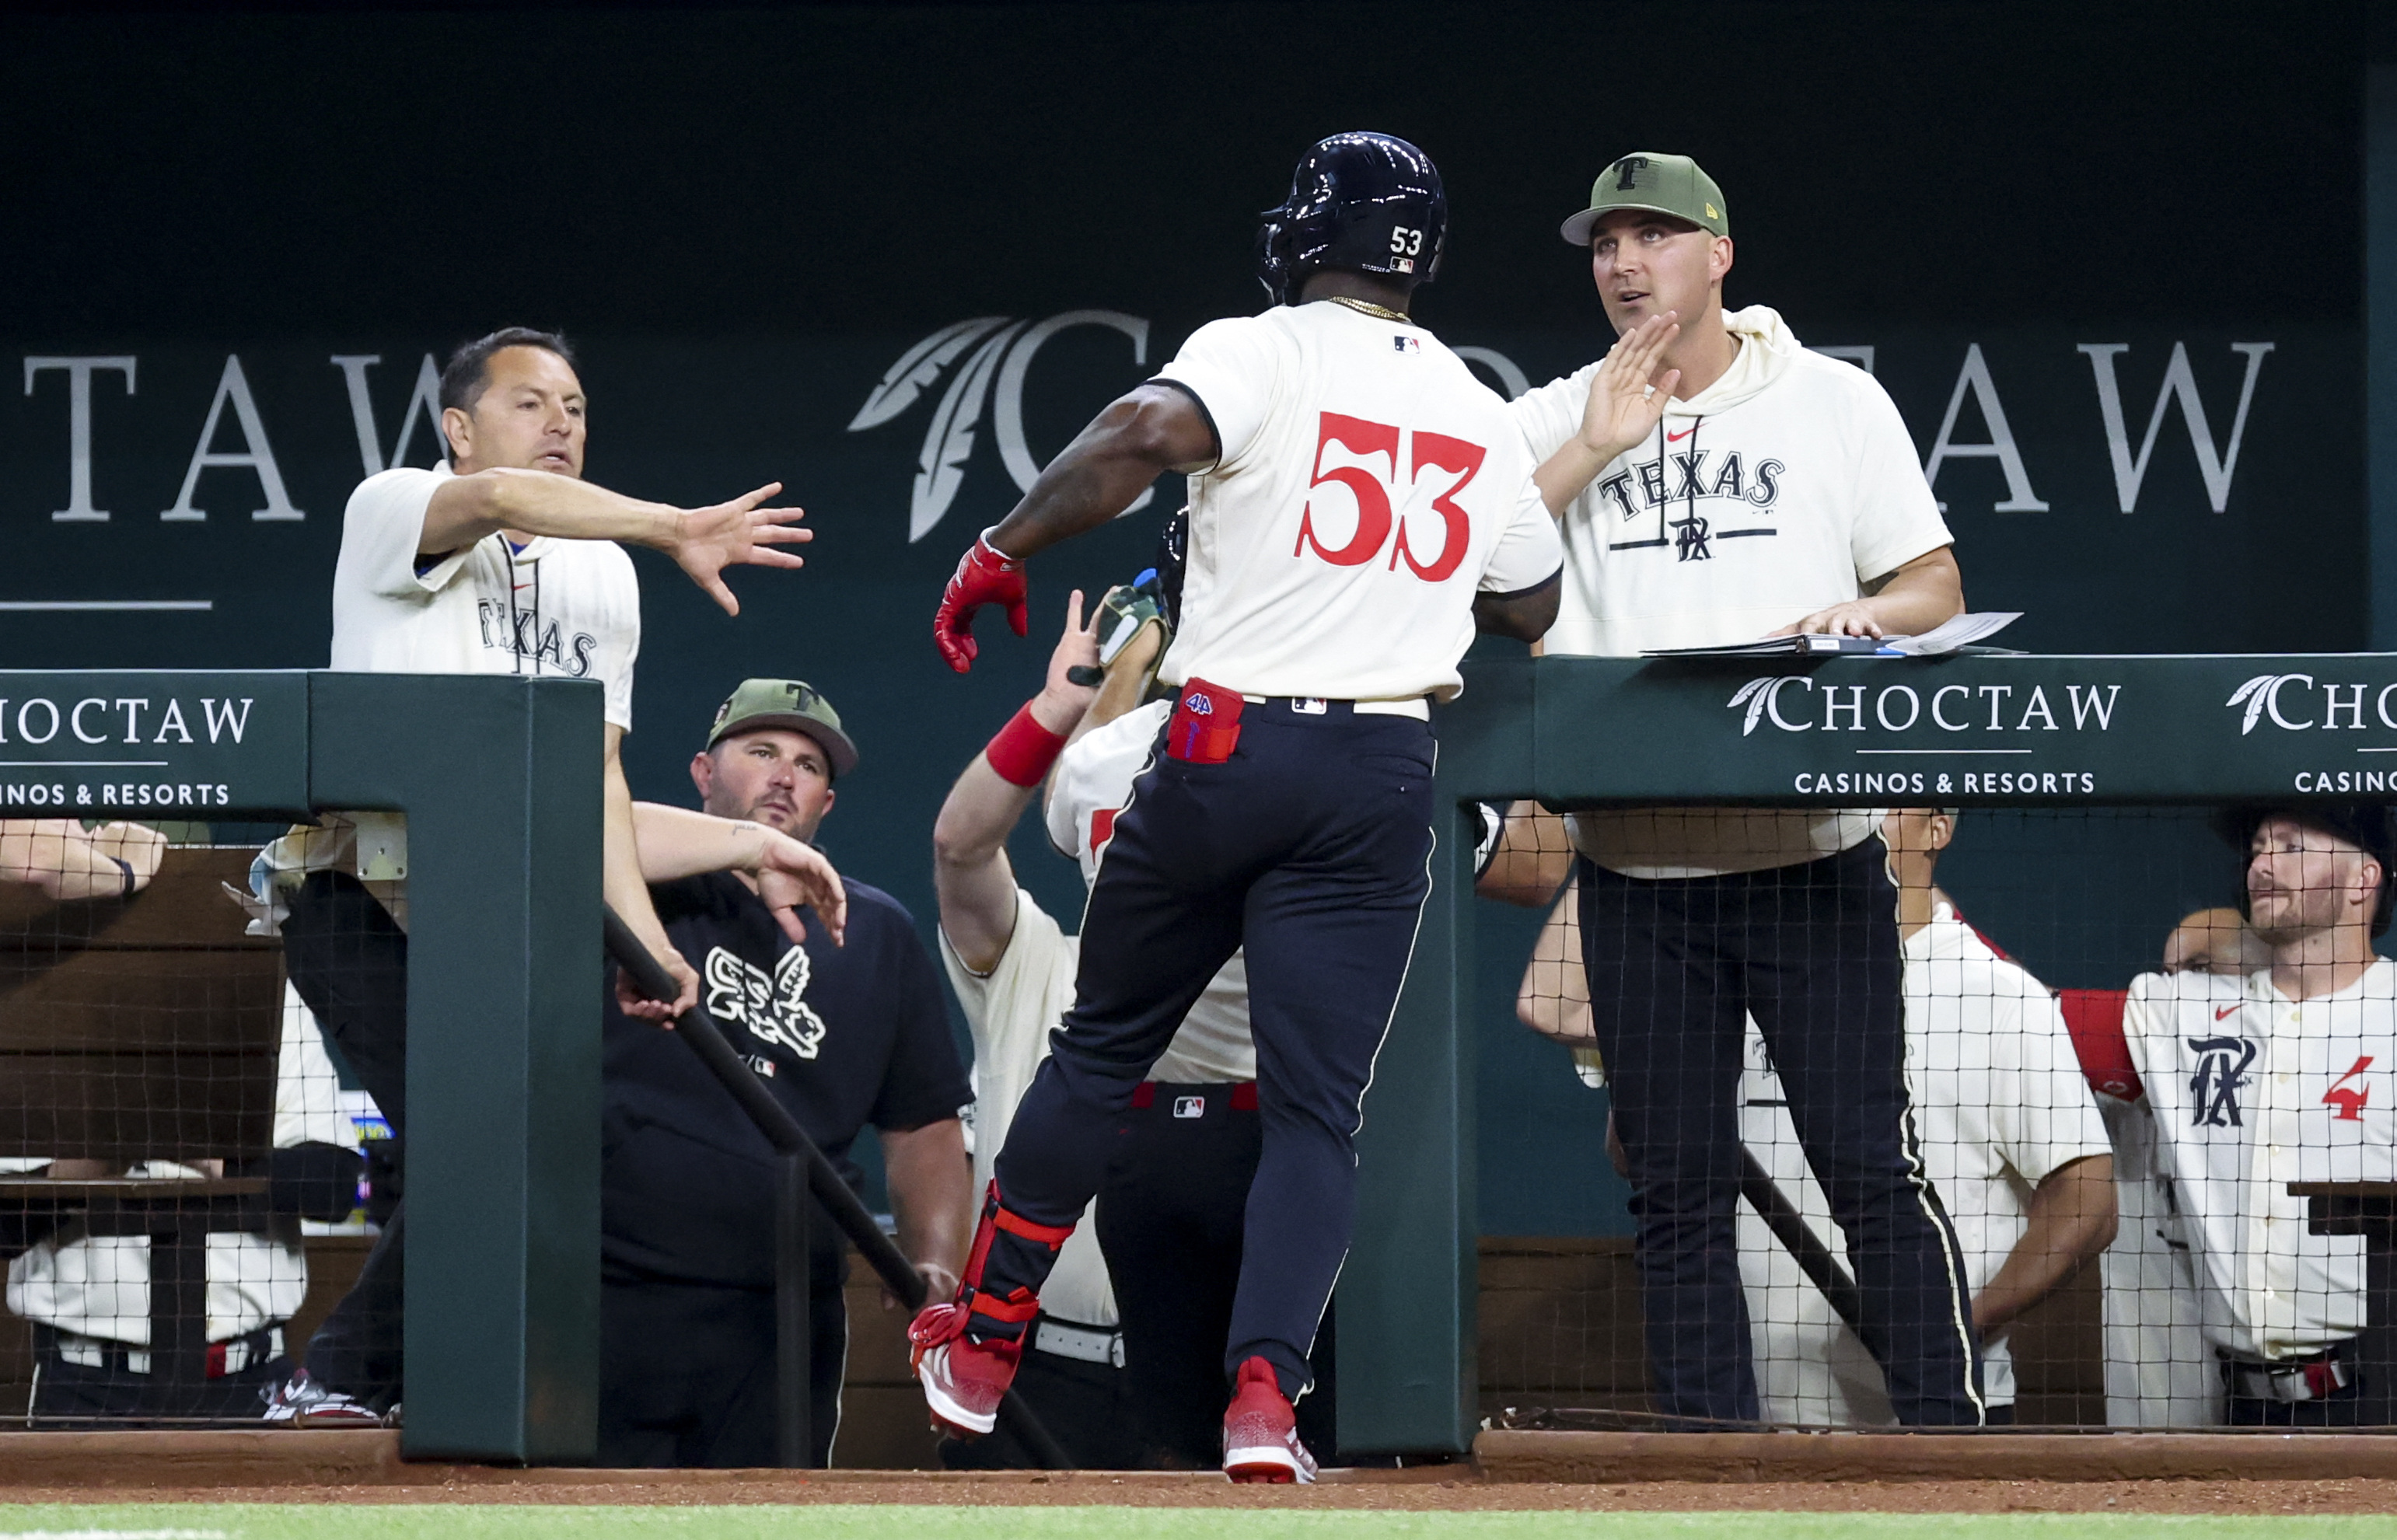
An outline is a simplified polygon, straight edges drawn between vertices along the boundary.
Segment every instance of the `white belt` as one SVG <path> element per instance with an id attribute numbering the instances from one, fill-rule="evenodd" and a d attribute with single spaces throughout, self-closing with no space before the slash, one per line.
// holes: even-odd
<path id="1" fill-rule="evenodd" d="M 1119 1370 L 1125 1363 L 1122 1332 L 1118 1331 L 1076 1326 L 1044 1317 L 1036 1323 L 1032 1346 L 1038 1350 L 1081 1361 L 1107 1364 Z"/>
<path id="2" fill-rule="evenodd" d="M 2337 1346 L 2301 1362 L 2281 1364 L 2254 1362 L 2233 1358 L 2224 1359 L 2232 1395 L 2285 1403 L 2326 1399 L 2353 1382 L 2352 1370 L 2341 1358 L 2342 1346 Z"/>
<path id="3" fill-rule="evenodd" d="M 124 1352 L 127 1373 L 148 1375 L 152 1370 L 152 1353 L 120 1342 L 61 1330 L 56 1333 L 56 1344 L 62 1360 L 83 1368 L 106 1369 L 110 1352 Z M 223 1363 L 215 1373 L 224 1375 L 237 1374 L 251 1365 L 251 1332 L 210 1346 L 221 1350 Z M 264 1362 L 282 1354 L 286 1347 L 281 1326 L 270 1329 L 265 1355 L 258 1361 Z"/>
<path id="4" fill-rule="evenodd" d="M 1410 697 L 1398 699 L 1359 700 L 1350 702 L 1353 714 L 1363 716 L 1397 716 L 1427 722 L 1429 718 L 1428 703 L 1424 697 Z M 1327 703 L 1319 698 L 1291 698 L 1292 709 L 1299 713 L 1319 715 Z M 1251 704 L 1264 704 L 1269 697 L 1243 694 L 1243 701 Z"/>

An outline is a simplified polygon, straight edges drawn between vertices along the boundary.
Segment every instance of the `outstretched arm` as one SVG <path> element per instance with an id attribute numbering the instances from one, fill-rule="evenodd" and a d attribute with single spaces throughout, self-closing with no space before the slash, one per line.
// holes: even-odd
<path id="1" fill-rule="evenodd" d="M 1026 785 L 1003 777 L 985 748 L 966 767 L 939 810 L 934 830 L 935 885 L 942 930 L 963 965 L 980 974 L 996 966 L 1011 937 L 1016 910 L 1016 887 L 1005 850 L 1006 839 L 1039 789 L 1038 775 Z M 1085 627 L 1078 589 L 1069 598 L 1065 633 L 1052 654 L 1044 688 L 1024 708 L 1038 728 L 1062 741 L 1073 732 L 1100 691 L 1071 681 L 1067 671 L 1078 666 L 1095 666 L 1098 654 L 1095 614 Z"/>
<path id="2" fill-rule="evenodd" d="M 651 547 L 668 556 L 730 614 L 739 614 L 739 603 L 719 575 L 725 567 L 744 564 L 798 569 L 803 559 L 780 546 L 811 541 L 813 532 L 793 527 L 805 511 L 759 506 L 783 489 L 776 482 L 723 503 L 690 510 L 625 497 L 575 477 L 529 469 L 494 468 L 444 480 L 432 495 L 419 537 L 418 551 L 427 556 L 451 553 L 502 529 L 569 539 L 609 540 Z"/>
<path id="3" fill-rule="evenodd" d="M 810 846 L 763 824 L 663 804 L 635 803 L 631 810 L 643 882 L 659 883 L 709 872 L 736 870 L 751 877 L 786 935 L 795 943 L 804 940 L 805 930 L 795 910 L 811 908 L 836 944 L 844 943 L 847 890 L 827 858 Z"/>
<path id="4" fill-rule="evenodd" d="M 167 842 L 165 837 L 143 825 L 113 823 L 87 831 L 77 820 L 0 820 L 0 881 L 30 884 L 56 901 L 127 894 L 144 887 L 159 867 Z"/>
<path id="5" fill-rule="evenodd" d="M 1016 636 L 1028 633 L 1023 559 L 1052 544 L 1106 523 L 1120 514 L 1165 470 L 1200 470 L 1221 455 L 1211 420 L 1191 396 L 1170 385 L 1145 384 L 1110 405 L 1045 469 L 1014 510 L 970 548 L 946 590 L 936 616 L 935 642 L 955 672 L 969 672 L 979 647 L 971 630 L 975 612 L 985 604 L 1003 605 Z"/>
<path id="6" fill-rule="evenodd" d="M 603 855 L 603 895 L 606 903 L 622 917 L 677 984 L 676 999 L 667 1003 L 645 998 L 620 976 L 617 1000 L 627 1014 L 663 1024 L 698 1002 L 698 975 L 673 946 L 656 915 L 643 876 L 632 814 L 633 804 L 619 758 L 623 730 L 612 723 L 605 725 Z"/>
<path id="7" fill-rule="evenodd" d="M 991 544 L 1012 559 L 1021 560 L 1061 541 L 1105 524 L 1123 512 L 1161 473 L 1171 470 L 1193 471 L 1212 462 L 1220 454 L 1213 427 L 1191 395 L 1171 386 L 1145 383 L 1108 406 L 1045 469 L 1018 505 L 991 533 Z"/>

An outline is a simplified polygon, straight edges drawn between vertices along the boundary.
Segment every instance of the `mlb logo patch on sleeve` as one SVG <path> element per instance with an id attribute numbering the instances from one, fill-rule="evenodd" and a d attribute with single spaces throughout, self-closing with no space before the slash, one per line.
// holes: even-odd
<path id="1" fill-rule="evenodd" d="M 1198 1118 L 1203 1117 L 1206 1104 L 1206 1097 L 1198 1095 L 1184 1095 L 1175 1098 L 1172 1109 L 1172 1116 L 1177 1118 Z"/>

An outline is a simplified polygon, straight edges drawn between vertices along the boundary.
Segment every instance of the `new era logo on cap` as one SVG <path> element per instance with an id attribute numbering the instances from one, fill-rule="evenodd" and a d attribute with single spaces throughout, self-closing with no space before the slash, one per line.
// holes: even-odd
<path id="1" fill-rule="evenodd" d="M 1587 207 L 1563 222 L 1560 233 L 1571 245 L 1587 246 L 1599 221 L 1614 211 L 1627 210 L 1665 215 L 1700 227 L 1716 236 L 1730 235 L 1723 194 L 1712 179 L 1691 157 L 1661 152 L 1644 152 L 1625 155 L 1607 165 L 1593 182 Z"/>

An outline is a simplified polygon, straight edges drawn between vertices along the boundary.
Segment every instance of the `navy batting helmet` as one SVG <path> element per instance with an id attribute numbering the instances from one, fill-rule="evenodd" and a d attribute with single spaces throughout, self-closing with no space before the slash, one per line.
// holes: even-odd
<path id="1" fill-rule="evenodd" d="M 1277 304 L 1295 303 L 1306 276 L 1325 268 L 1388 275 L 1427 284 L 1437 274 L 1444 240 L 1448 208 L 1440 177 L 1428 156 L 1408 141 L 1379 133 L 1350 131 L 1321 140 L 1298 162 L 1288 200 L 1265 213 L 1258 247 L 1259 277 Z"/>

